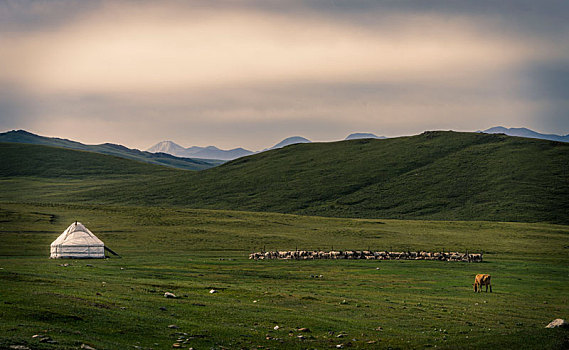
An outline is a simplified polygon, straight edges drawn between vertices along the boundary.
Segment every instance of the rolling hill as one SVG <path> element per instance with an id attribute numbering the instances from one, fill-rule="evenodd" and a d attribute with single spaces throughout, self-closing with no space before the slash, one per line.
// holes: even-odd
<path id="1" fill-rule="evenodd" d="M 104 175 L 82 182 L 79 190 L 57 178 L 52 178 L 44 190 L 41 185 L 45 170 L 68 172 L 64 167 L 66 162 L 55 163 L 53 159 L 71 157 L 69 150 L 57 150 L 60 156 L 40 157 L 37 170 L 29 163 L 27 172 L 16 170 L 25 165 L 15 162 L 1 168 L 0 190 L 9 189 L 13 194 L 9 199 L 26 201 L 69 201 L 87 203 L 166 206 L 275 212 L 340 217 L 454 220 L 476 220 L 569 223 L 569 144 L 557 142 L 478 133 L 426 132 L 421 135 L 380 140 L 371 139 L 324 143 L 298 144 L 238 159 L 218 167 L 198 172 L 187 172 L 139 165 L 138 176 L 124 176 L 123 180 L 107 181 Z M 5 151 L 15 156 L 19 151 L 4 144 L 0 149 L 3 160 Z M 113 159 L 97 159 L 112 168 L 123 167 Z M 35 182 L 33 187 L 28 183 L 32 177 Z M 92 158 L 89 163 L 94 166 L 96 161 Z M 33 152 L 42 153 L 42 147 Z"/>
<path id="2" fill-rule="evenodd" d="M 33 177 L 39 179 L 78 180 L 93 180 L 102 181 L 110 179 L 127 180 L 131 177 L 150 176 L 154 175 L 158 177 L 171 175 L 178 172 L 182 173 L 186 171 L 171 168 L 98 153 L 86 151 L 79 151 L 56 147 L 31 144 L 15 143 L 0 143 L 0 178 L 4 179 L 9 178 Z"/>
<path id="3" fill-rule="evenodd" d="M 121 145 L 106 143 L 98 145 L 87 145 L 77 142 L 65 139 L 45 137 L 41 136 L 22 130 L 17 130 L 4 133 L 0 133 L 0 142 L 25 143 L 67 148 L 70 149 L 87 151 L 116 156 L 123 158 L 135 160 L 147 163 L 156 164 L 182 169 L 191 170 L 201 170 L 213 167 L 222 164 L 224 161 L 214 160 L 183 158 L 164 153 L 151 153 L 125 147 Z"/>

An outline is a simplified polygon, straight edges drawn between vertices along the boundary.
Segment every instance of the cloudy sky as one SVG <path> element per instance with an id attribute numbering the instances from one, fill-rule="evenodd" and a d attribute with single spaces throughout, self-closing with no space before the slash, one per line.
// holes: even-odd
<path id="1" fill-rule="evenodd" d="M 453 130 L 474 131 L 500 125 L 508 127 L 528 127 L 543 133 L 568 134 L 569 126 L 569 1 L 526 1 L 293 1 L 158 1 L 0 0 L 0 132 L 22 128 L 42 135 L 68 138 L 87 143 L 113 142 L 143 150 L 161 140 L 172 140 L 184 147 L 214 145 L 225 149 L 242 146 L 256 151 L 272 145 L 286 137 L 300 135 L 315 141 L 341 140 L 351 132 L 370 132 L 384 136 L 411 135 L 427 130 Z"/>

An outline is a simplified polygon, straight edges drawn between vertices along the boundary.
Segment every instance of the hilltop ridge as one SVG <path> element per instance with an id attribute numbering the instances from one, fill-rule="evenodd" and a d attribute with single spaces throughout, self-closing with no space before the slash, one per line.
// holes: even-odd
<path id="1" fill-rule="evenodd" d="M 128 148 L 122 145 L 110 143 L 105 143 L 97 145 L 88 145 L 78 142 L 66 139 L 40 136 L 24 130 L 14 130 L 0 134 L 0 142 L 5 142 L 31 144 L 59 147 L 76 150 L 80 150 L 109 155 L 117 156 L 122 158 L 129 159 L 152 164 L 156 164 L 170 167 L 188 170 L 201 170 L 213 167 L 222 163 L 222 161 L 216 160 L 195 159 L 178 157 L 167 153 L 152 153 Z"/>
<path id="2" fill-rule="evenodd" d="M 139 170 L 140 175 L 112 183 L 93 183 L 91 188 L 82 187 L 81 192 L 66 184 L 68 192 L 50 194 L 47 188 L 35 186 L 33 191 L 28 187 L 26 178 L 18 178 L 19 188 L 13 184 L 9 189 L 15 193 L 31 193 L 28 197 L 21 195 L 26 200 L 40 200 L 44 195 L 53 200 L 93 203 L 163 206 L 194 208 L 260 211 L 340 217 L 455 220 L 479 220 L 569 223 L 569 143 L 512 137 L 504 135 L 435 131 L 409 137 L 382 139 L 362 139 L 329 143 L 312 143 L 296 144 L 238 159 L 217 167 L 198 172 Z M 42 168 L 56 174 L 59 166 L 49 158 L 39 158 L 39 165 L 30 165 L 26 176 L 42 176 Z M 18 168 L 20 163 L 14 162 L 11 167 Z M 104 169 L 112 164 L 101 164 Z"/>

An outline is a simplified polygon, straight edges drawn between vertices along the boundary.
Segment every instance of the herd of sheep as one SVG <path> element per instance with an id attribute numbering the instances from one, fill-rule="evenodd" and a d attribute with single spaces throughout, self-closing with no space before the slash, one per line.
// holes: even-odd
<path id="1" fill-rule="evenodd" d="M 378 260 L 435 260 L 446 261 L 469 262 L 482 262 L 483 258 L 482 254 L 474 254 L 454 252 L 428 252 L 424 251 L 414 252 L 404 252 L 374 251 L 365 250 L 363 251 L 355 251 L 351 250 L 343 251 L 313 251 L 295 250 L 293 251 L 273 251 L 257 252 L 249 254 L 249 259 L 260 260 L 272 259 L 295 260 L 330 259 L 355 259 Z"/>

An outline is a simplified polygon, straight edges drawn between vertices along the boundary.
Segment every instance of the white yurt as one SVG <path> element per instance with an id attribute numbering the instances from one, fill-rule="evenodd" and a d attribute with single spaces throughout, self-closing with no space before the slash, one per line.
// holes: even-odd
<path id="1" fill-rule="evenodd" d="M 54 241 L 51 244 L 51 253 L 50 258 L 104 258 L 105 256 L 104 249 L 105 251 L 104 243 L 99 239 L 88 229 L 82 224 L 78 222 L 74 222 Z"/>

